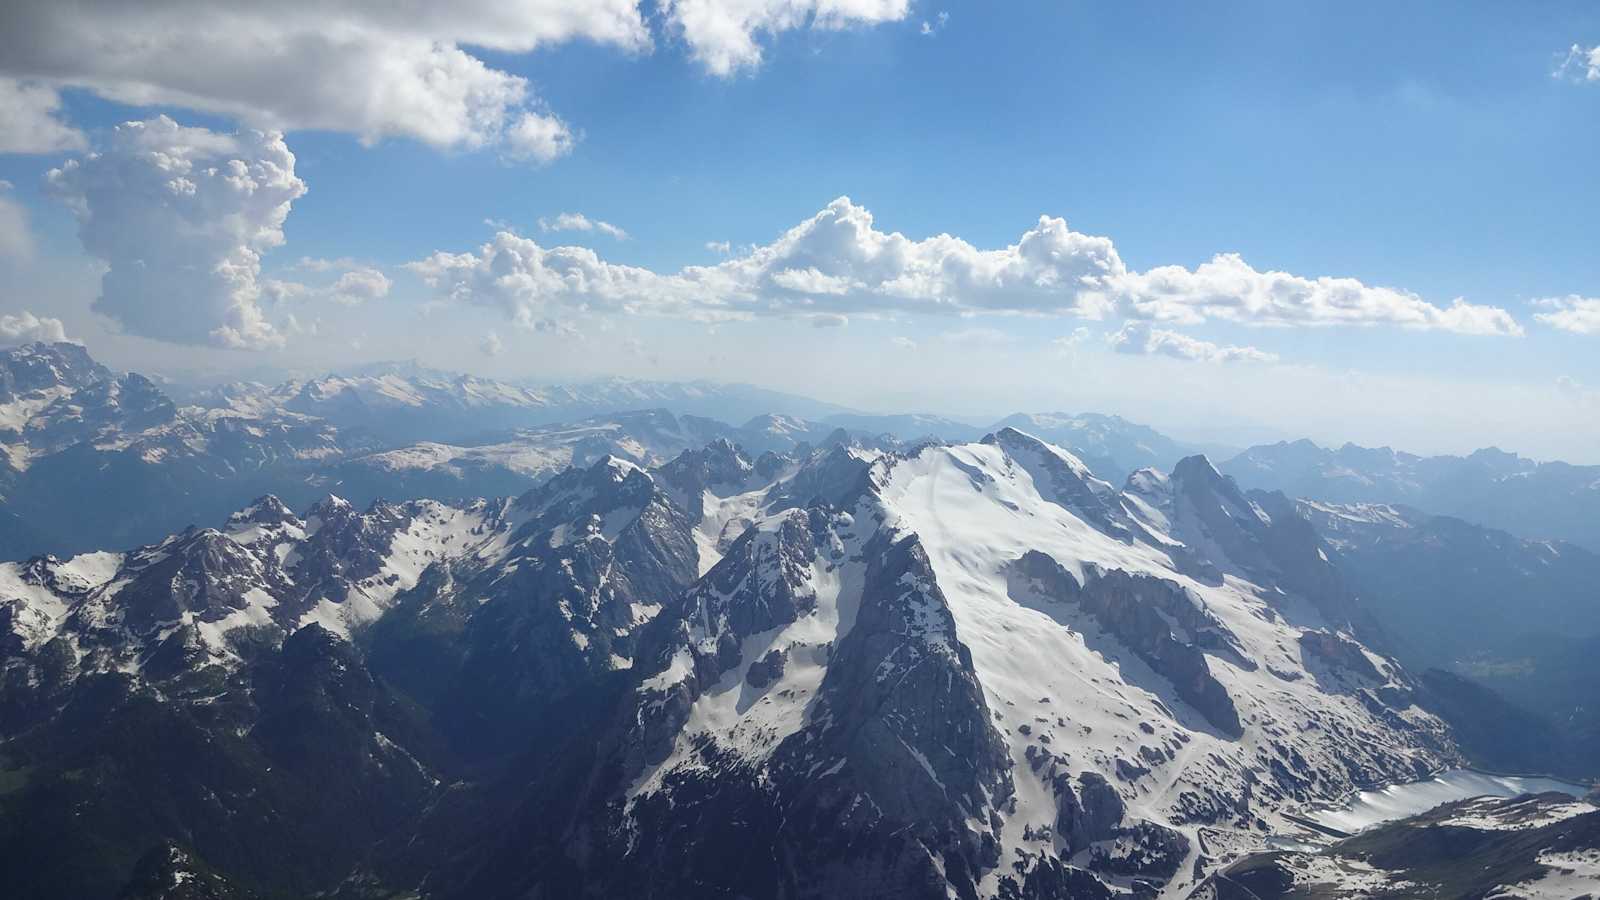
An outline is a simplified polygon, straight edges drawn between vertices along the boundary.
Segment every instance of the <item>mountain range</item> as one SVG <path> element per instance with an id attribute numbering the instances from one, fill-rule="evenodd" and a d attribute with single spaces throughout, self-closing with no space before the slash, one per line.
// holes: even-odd
<path id="1" fill-rule="evenodd" d="M 299 507 L 333 491 L 363 505 L 372 499 L 463 498 L 519 493 L 568 466 L 610 453 L 648 466 L 720 437 L 758 453 L 818 444 L 836 433 L 877 446 L 903 445 L 922 439 L 973 440 L 984 430 L 935 416 L 872 416 L 841 412 L 838 406 L 749 386 L 612 380 L 579 385 L 534 387 L 430 370 L 413 364 L 391 364 L 271 386 L 247 382 L 172 391 L 137 373 L 116 374 L 94 361 L 79 344 L 26 344 L 0 353 L 0 558 L 19 558 L 43 552 L 62 554 L 147 542 L 196 522 L 217 520 L 260 494 L 272 493 Z M 1112 416 L 1055 416 L 1040 419 L 1034 431 L 1070 446 L 1116 477 L 1141 466 L 1168 466 L 1193 449 Z"/>
<path id="2" fill-rule="evenodd" d="M 20 347 L 0 358 L 8 540 L 77 546 L 0 564 L 0 865 L 15 896 L 50 898 L 944 897 L 981 898 L 1365 896 L 1396 881 L 1465 890 L 1569 879 L 1599 847 L 1588 807 L 1560 797 L 1458 804 L 1333 842 L 1316 817 L 1361 792 L 1470 764 L 1590 777 L 1600 773 L 1600 721 L 1592 705 L 1600 558 L 1577 543 L 1531 538 L 1396 502 L 1341 501 L 1250 487 L 1226 470 L 1264 458 L 1253 450 L 1220 466 L 1151 430 L 1108 415 L 1017 415 L 986 430 L 931 416 L 763 413 L 735 425 L 679 409 L 601 410 L 574 402 L 571 422 L 508 419 L 555 397 L 513 385 L 389 369 L 258 391 L 235 387 L 176 403 L 150 379 L 107 371 L 74 344 Z M 1504 862 L 1471 880 L 1439 880 L 1464 853 Z"/>
<path id="3" fill-rule="evenodd" d="M 1525 538 L 1566 540 L 1600 553 L 1600 465 L 1575 465 L 1559 461 L 1539 462 L 1494 448 L 1481 449 L 1466 456 L 1421 456 L 1386 448 L 1367 448 L 1349 444 L 1331 450 L 1303 440 L 1252 447 L 1222 464 L 1221 468 L 1248 487 L 1282 491 L 1291 496 L 1343 504 L 1359 503 L 1402 504 L 1437 515 L 1449 516 L 1507 531 Z"/>
<path id="4" fill-rule="evenodd" d="M 1066 451 L 1011 428 L 972 443 L 889 451 L 848 443 L 752 459 L 724 439 L 647 469 L 613 456 L 566 470 L 511 501 L 375 503 L 363 511 L 330 497 L 299 513 L 266 496 L 212 528 L 192 529 L 127 553 L 100 552 L 0 566 L 5 631 L 3 851 L 30 896 L 108 896 L 178 853 L 252 892 L 454 896 L 691 895 L 1115 896 L 1136 885 L 1188 884 L 1258 832 L 1290 827 L 1290 811 L 1365 784 L 1412 777 L 1460 759 L 1447 724 L 1419 704 L 1418 685 L 1400 664 L 1360 643 L 1361 615 L 1316 535 L 1283 496 L 1242 493 L 1200 456 L 1113 488 Z"/>

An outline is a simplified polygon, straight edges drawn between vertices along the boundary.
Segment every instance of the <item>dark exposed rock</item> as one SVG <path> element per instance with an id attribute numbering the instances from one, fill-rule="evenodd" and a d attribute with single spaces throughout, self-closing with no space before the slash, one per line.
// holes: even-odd
<path id="1" fill-rule="evenodd" d="M 1053 600 L 1074 601 L 1078 599 L 1083 588 L 1076 577 L 1047 554 L 1037 550 L 1029 550 L 1014 562 L 1009 574 L 1037 584 L 1043 593 Z"/>
<path id="2" fill-rule="evenodd" d="M 803 462 L 793 477 L 775 486 L 769 494 L 769 500 L 776 508 L 820 505 L 847 509 L 868 485 L 867 481 L 871 458 L 853 450 L 849 436 L 841 431 L 839 440 L 826 442 Z"/>
<path id="3" fill-rule="evenodd" d="M 786 651 L 779 649 L 773 649 L 759 660 L 751 664 L 746 673 L 746 681 L 753 687 L 758 689 L 765 688 L 782 676 L 786 659 Z"/>
<path id="4" fill-rule="evenodd" d="M 1115 761 L 1116 772 L 1120 779 L 1131 782 L 1137 781 L 1150 773 L 1150 769 L 1119 757 Z"/>
<path id="5" fill-rule="evenodd" d="M 795 621 L 815 608 L 816 598 L 808 570 L 817 551 L 817 532 L 826 527 L 826 516 L 819 511 L 796 510 L 783 518 L 774 535 L 751 529 L 736 539 L 725 555 L 687 597 L 685 602 L 708 620 L 719 634 L 726 633 L 739 639 Z"/>
<path id="6" fill-rule="evenodd" d="M 1099 773 L 1085 772 L 1079 775 L 1076 790 L 1064 775 L 1057 778 L 1054 783 L 1058 806 L 1058 816 L 1055 824 L 1056 832 L 1066 841 L 1071 853 L 1079 852 L 1095 842 L 1109 839 L 1117 834 L 1125 815 L 1125 804 L 1118 790 Z"/>
<path id="7" fill-rule="evenodd" d="M 687 450 L 669 462 L 656 469 L 656 477 L 669 486 L 683 499 L 684 511 L 690 521 L 698 522 L 703 516 L 704 493 L 708 490 L 730 490 L 742 486 L 754 471 L 754 467 L 742 450 L 725 437 L 714 441 L 702 448 Z"/>
<path id="8" fill-rule="evenodd" d="M 968 824 L 973 814 L 1011 791 L 1008 757 L 994 728 L 965 647 L 953 640 L 954 626 L 924 551 L 914 537 L 878 537 L 865 549 L 866 571 L 855 626 L 834 646 L 806 728 L 778 744 L 762 778 L 744 769 L 739 759 L 709 745 L 698 748 L 711 776 L 691 771 L 670 775 L 662 791 L 641 796 L 633 807 L 631 847 L 595 851 L 613 861 L 604 875 L 604 892 L 619 896 L 650 888 L 663 894 L 756 895 L 942 897 L 951 889 L 970 897 L 982 872 L 1000 862 L 995 837 Z M 670 654 L 649 656 L 663 666 L 685 651 L 689 627 L 713 627 L 722 636 L 763 634 L 807 611 L 810 565 L 832 542 L 832 517 L 819 510 L 794 510 L 773 531 L 747 534 L 692 596 Z M 666 689 L 643 693 L 635 710 L 624 712 L 619 752 L 624 783 L 669 753 L 694 697 L 709 686 L 704 677 L 686 677 Z M 692 655 L 724 673 L 731 668 L 718 651 L 723 641 L 696 638 Z M 710 849 L 730 842 L 742 848 L 737 865 Z M 722 822 L 742 821 L 737 838 L 721 835 Z M 763 668 L 771 653 L 752 661 L 745 674 Z"/>
<path id="9" fill-rule="evenodd" d="M 999 900 L 1108 900 L 1118 895 L 1091 872 L 1065 864 L 1049 857 L 1039 857 L 1034 859 L 1017 881 L 1019 876 L 1007 875 L 1000 878 Z"/>
<path id="10" fill-rule="evenodd" d="M 984 809 L 984 795 L 999 797 L 1010 794 L 1009 761 L 1000 735 L 995 731 L 967 649 L 954 639 L 954 624 L 921 544 L 914 536 L 888 543 L 883 537 L 870 548 L 863 599 L 854 628 L 840 641 L 819 694 L 832 722 L 818 737 L 821 749 L 835 747 L 850 761 L 857 780 L 888 817 L 939 824 L 955 833 L 964 829 L 958 809 Z"/>
<path id="11" fill-rule="evenodd" d="M 1114 842 L 1109 847 L 1099 846 L 1092 850 L 1090 868 L 1123 876 L 1150 876 L 1165 881 L 1174 876 L 1190 852 L 1190 843 L 1187 837 L 1173 829 L 1150 821 L 1141 821 L 1130 827 L 1119 829 Z"/>
<path id="12" fill-rule="evenodd" d="M 1385 679 L 1360 645 L 1339 634 L 1324 630 L 1303 632 L 1299 640 L 1303 653 L 1309 658 L 1313 658 L 1330 668 L 1349 673 L 1367 680 L 1382 683 Z"/>

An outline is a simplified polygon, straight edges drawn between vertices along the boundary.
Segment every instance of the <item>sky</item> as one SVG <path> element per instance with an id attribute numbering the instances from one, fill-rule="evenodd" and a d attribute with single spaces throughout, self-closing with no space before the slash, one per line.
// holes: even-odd
<path id="1" fill-rule="evenodd" d="M 1435 453 L 1495 445 L 1537 457 L 1600 462 L 1600 3 L 971 3 L 910 0 L 474 0 L 444 6 L 413 2 L 15 0 L 0 10 L 0 341 L 71 338 L 110 365 L 184 379 L 276 378 L 395 358 L 490 376 L 558 381 L 608 376 L 750 382 L 874 411 L 924 411 L 984 420 L 1023 409 L 1114 412 L 1190 438 L 1236 444 L 1302 436 Z"/>

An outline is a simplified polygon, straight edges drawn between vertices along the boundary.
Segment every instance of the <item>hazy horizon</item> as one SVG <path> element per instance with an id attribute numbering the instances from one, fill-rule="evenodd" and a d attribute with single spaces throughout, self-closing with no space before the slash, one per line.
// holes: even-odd
<path id="1" fill-rule="evenodd" d="M 990 12 L 973 4 L 849 3 L 820 19 L 757 15 L 729 22 L 650 16 L 631 3 L 596 5 L 569 19 L 503 21 L 476 7 L 407 24 L 347 9 L 335 18 L 352 36 L 342 50 L 309 48 L 302 69 L 265 84 L 257 57 L 230 36 L 253 29 L 287 43 L 320 33 L 316 10 L 294 6 L 69 17 L 50 4 L 22 4 L 0 67 L 0 311 L 5 339 L 66 335 L 118 368 L 229 379 L 412 357 L 437 368 L 554 382 L 609 377 L 746 382 L 867 410 L 985 417 L 1000 408 L 1110 412 L 1172 432 L 1245 446 L 1270 437 L 1457 453 L 1493 445 L 1541 458 L 1600 463 L 1600 258 L 1593 250 L 1600 73 L 1590 51 L 1600 40 L 1584 3 L 1552 4 L 1535 20 L 1494 4 L 1463 5 L 1446 25 L 1418 11 L 1237 8 L 1211 13 L 1086 5 Z M 202 83 L 161 63 L 166 40 L 190 49 L 212 76 Z M 387 57 L 443 72 L 436 83 L 388 72 Z M 95 42 L 142 36 L 116 61 L 86 51 Z M 337 70 L 345 92 L 319 88 Z"/>

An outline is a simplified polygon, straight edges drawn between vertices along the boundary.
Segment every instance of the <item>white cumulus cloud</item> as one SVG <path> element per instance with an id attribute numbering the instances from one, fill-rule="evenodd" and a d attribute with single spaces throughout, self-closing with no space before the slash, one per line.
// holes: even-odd
<path id="1" fill-rule="evenodd" d="M 631 53 L 649 53 L 657 43 L 651 27 L 663 28 L 709 71 L 722 77 L 760 65 L 764 44 L 775 34 L 795 29 L 829 30 L 901 20 L 909 13 L 909 0 L 533 0 L 459 0 L 450 4 L 360 0 L 166 0 L 155 4 L 114 0 L 7 0 L 0 13 L 0 152 L 50 152 L 80 148 L 84 138 L 56 118 L 60 87 L 74 87 L 134 106 L 171 106 L 227 116 L 261 130 L 328 130 L 358 135 L 367 142 L 399 136 L 450 149 L 495 148 L 505 159 L 547 163 L 570 152 L 581 134 L 542 102 L 528 79 L 485 60 L 484 50 L 497 56 L 525 54 L 580 40 Z"/>
<path id="2" fill-rule="evenodd" d="M 61 320 L 55 318 L 39 317 L 29 311 L 25 310 L 16 315 L 0 314 L 0 342 L 7 344 L 27 343 L 36 341 L 53 342 L 69 341 Z"/>
<path id="3" fill-rule="evenodd" d="M 552 114 L 537 110 L 524 110 L 518 114 L 506 134 L 504 145 L 504 155 L 511 160 L 531 161 L 542 164 L 551 162 L 571 152 L 579 137 L 567 123 Z"/>
<path id="4" fill-rule="evenodd" d="M 526 78 L 495 68 L 464 48 L 519 54 L 581 38 L 634 52 L 652 44 L 636 0 L 469 0 L 448 4 L 393 3 L 386 0 L 172 0 L 157 4 L 103 0 L 63 3 L 52 0 L 13 0 L 0 15 L 0 74 L 84 88 L 113 100 L 134 105 L 169 105 L 226 115 L 266 130 L 322 129 L 356 134 L 369 141 L 398 135 L 449 148 L 501 147 L 508 156 L 548 161 L 570 150 L 575 135 L 563 121 L 544 110 Z"/>
<path id="5" fill-rule="evenodd" d="M 1574 333 L 1588 335 L 1600 334 L 1600 298 L 1588 298 L 1577 295 L 1569 295 L 1561 298 L 1547 298 L 1534 301 L 1534 305 L 1548 311 L 1535 314 L 1535 320 L 1558 329 Z"/>
<path id="6" fill-rule="evenodd" d="M 335 301 L 349 305 L 358 305 L 369 300 L 380 299 L 388 295 L 391 287 L 390 279 L 379 270 L 368 267 L 359 267 L 347 271 L 341 275 L 331 287 L 331 296 Z"/>
<path id="7" fill-rule="evenodd" d="M 1505 309 L 1469 304 L 1457 297 L 1448 307 L 1439 307 L 1406 290 L 1366 285 L 1354 278 L 1306 277 L 1275 271 L 1258 272 L 1237 254 L 1221 254 L 1192 270 L 1179 266 L 1161 266 L 1142 273 L 1127 273 L 1113 281 L 1114 292 L 1124 313 L 1135 318 L 1196 324 L 1212 318 L 1259 325 L 1389 325 L 1472 334 L 1520 335 L 1522 329 Z"/>
<path id="8" fill-rule="evenodd" d="M 1129 322 L 1109 337 L 1111 345 L 1116 352 L 1134 355 L 1161 355 L 1180 360 L 1213 363 L 1246 362 L 1275 362 L 1279 357 L 1250 346 L 1227 346 L 1205 341 L 1178 332 L 1154 327 L 1145 322 Z"/>
<path id="9" fill-rule="evenodd" d="M 491 357 L 499 356 L 504 351 L 504 345 L 502 340 L 496 332 L 491 330 L 486 334 L 484 338 L 480 343 L 479 348 L 484 355 Z"/>
<path id="10" fill-rule="evenodd" d="M 892 317 L 911 314 L 1068 316 L 1092 320 L 1110 317 L 1194 324 L 1212 320 L 1276 326 L 1384 325 L 1475 334 L 1520 335 L 1522 327 L 1503 309 L 1457 300 L 1442 308 L 1401 289 L 1368 286 L 1353 278 L 1306 277 L 1252 268 L 1235 254 L 1222 254 L 1194 269 L 1166 265 L 1142 273 L 1128 269 L 1109 238 L 1074 232 L 1063 219 L 1044 216 L 1009 246 L 984 250 L 948 233 L 919 240 L 877 229 L 871 212 L 842 197 L 768 244 L 747 248 L 712 266 L 688 266 L 670 274 L 608 262 L 588 247 L 543 247 L 536 241 L 503 231 L 473 252 L 435 254 L 407 265 L 446 298 L 500 308 L 523 327 L 546 315 L 629 313 L 715 320 L 826 315 Z"/>
<path id="11" fill-rule="evenodd" d="M 94 308 L 132 334 L 178 343 L 257 349 L 282 346 L 285 336 L 262 315 L 260 253 L 283 243 L 282 227 L 292 204 L 307 188 L 294 172 L 295 159 L 278 133 L 249 131 L 231 135 L 183 126 L 163 116 L 116 126 L 100 148 L 48 172 L 48 187 L 76 213 L 84 248 L 108 266 Z"/>

